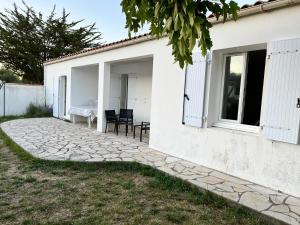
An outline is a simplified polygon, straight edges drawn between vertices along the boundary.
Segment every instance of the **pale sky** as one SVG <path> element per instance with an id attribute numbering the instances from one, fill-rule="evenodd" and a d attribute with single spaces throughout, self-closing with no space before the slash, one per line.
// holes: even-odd
<path id="1" fill-rule="evenodd" d="M 110 42 L 122 39 L 128 37 L 128 31 L 124 28 L 125 24 L 125 17 L 122 12 L 120 4 L 121 0 L 25 0 L 26 4 L 33 7 L 37 10 L 42 12 L 44 15 L 48 15 L 52 9 L 54 4 L 56 6 L 57 12 L 61 12 L 64 7 L 68 13 L 70 11 L 70 19 L 77 20 L 85 19 L 85 22 L 82 24 L 90 24 L 96 21 L 96 27 L 103 33 L 102 37 L 104 42 Z M 15 1 L 17 5 L 21 5 L 22 0 L 0 0 L 0 9 L 1 13 L 5 8 L 11 8 Z M 253 3 L 253 0 L 236 0 L 241 5 L 248 3 Z M 146 29 L 140 31 L 140 33 L 146 33 L 148 29 L 144 28 Z"/>

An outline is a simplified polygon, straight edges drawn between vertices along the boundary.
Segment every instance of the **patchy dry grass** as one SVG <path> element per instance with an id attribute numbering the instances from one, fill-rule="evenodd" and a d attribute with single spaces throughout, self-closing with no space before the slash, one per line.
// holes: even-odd
<path id="1" fill-rule="evenodd" d="M 12 120 L 17 119 L 22 119 L 26 117 L 22 116 L 7 116 L 5 117 L 1 116 L 0 119 L 0 123 L 1 123 Z"/>
<path id="2" fill-rule="evenodd" d="M 97 225 L 118 224 L 141 225 L 195 224 L 230 225 L 274 224 L 275 221 L 270 220 L 245 208 L 229 203 L 223 199 L 207 192 L 202 192 L 193 186 L 149 167 L 134 163 L 82 163 L 49 161 L 34 159 L 15 144 L 1 132 L 0 137 L 0 160 L 0 225 L 20 224 L 25 225 L 39 224 L 56 225 Z"/>

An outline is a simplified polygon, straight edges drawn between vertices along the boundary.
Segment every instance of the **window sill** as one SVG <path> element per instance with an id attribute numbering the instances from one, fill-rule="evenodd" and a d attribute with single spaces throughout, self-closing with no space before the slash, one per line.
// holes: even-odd
<path id="1" fill-rule="evenodd" d="M 261 128 L 260 126 L 254 126 L 241 124 L 226 122 L 221 122 L 221 121 L 214 124 L 213 123 L 213 127 L 223 128 L 228 129 L 234 130 L 241 131 L 245 132 L 258 134 L 260 132 Z"/>

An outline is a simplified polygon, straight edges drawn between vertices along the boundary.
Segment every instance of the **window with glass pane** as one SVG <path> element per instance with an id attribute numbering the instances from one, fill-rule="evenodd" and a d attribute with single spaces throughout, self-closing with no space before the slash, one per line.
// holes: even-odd
<path id="1" fill-rule="evenodd" d="M 241 80 L 243 72 L 244 56 L 242 55 L 238 55 L 234 56 L 226 56 L 225 67 L 224 90 L 223 95 L 222 116 L 222 119 L 234 120 L 238 120 L 239 102 L 241 89 Z"/>

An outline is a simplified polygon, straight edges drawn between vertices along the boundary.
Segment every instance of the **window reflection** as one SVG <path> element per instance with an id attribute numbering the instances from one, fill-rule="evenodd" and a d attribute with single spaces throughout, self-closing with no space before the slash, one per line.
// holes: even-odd
<path id="1" fill-rule="evenodd" d="M 244 56 L 240 55 L 238 56 L 228 56 L 226 57 L 225 68 L 225 74 L 224 89 L 223 96 L 222 115 L 222 119 L 235 120 L 239 119 L 238 118 L 239 98 L 240 96 L 241 78 L 243 70 Z"/>

